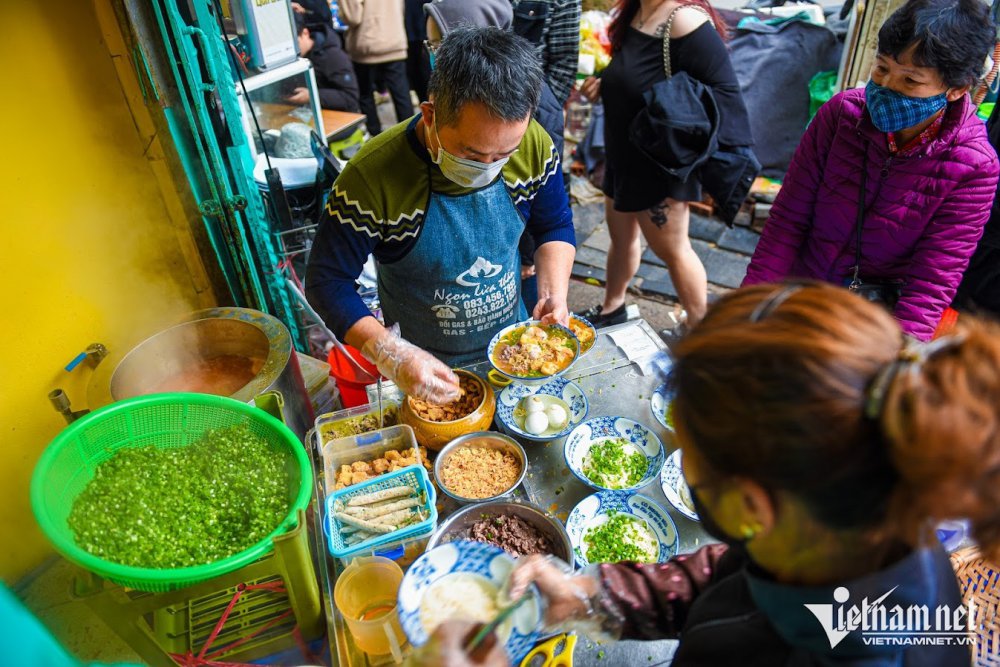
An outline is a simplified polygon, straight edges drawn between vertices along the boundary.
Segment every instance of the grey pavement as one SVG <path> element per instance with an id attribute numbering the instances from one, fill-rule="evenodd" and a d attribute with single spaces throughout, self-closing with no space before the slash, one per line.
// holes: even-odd
<path id="1" fill-rule="evenodd" d="M 729 290 L 740 286 L 759 236 L 757 232 L 747 227 L 736 225 L 729 227 L 715 219 L 692 213 L 690 231 L 693 248 L 705 266 L 708 277 L 710 301 Z M 590 203 L 573 205 L 578 248 L 573 270 L 574 281 L 570 285 L 569 302 L 571 310 L 583 310 L 603 301 L 603 288 L 606 278 L 606 264 L 610 238 L 604 216 L 603 203 Z M 645 246 L 640 266 L 630 285 L 628 302 L 638 303 L 640 315 L 649 321 L 657 331 L 671 327 L 670 313 L 678 313 L 677 293 L 664 262 Z"/>

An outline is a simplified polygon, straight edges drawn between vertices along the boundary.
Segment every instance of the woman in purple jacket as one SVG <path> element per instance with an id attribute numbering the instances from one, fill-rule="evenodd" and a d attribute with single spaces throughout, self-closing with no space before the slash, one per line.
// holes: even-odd
<path id="1" fill-rule="evenodd" d="M 911 0 L 892 15 L 880 29 L 877 59 L 866 88 L 839 93 L 820 109 L 798 147 L 744 280 L 745 285 L 799 276 L 848 285 L 855 274 L 860 192 L 863 186 L 860 280 L 888 284 L 895 315 L 905 333 L 923 341 L 931 338 L 942 313 L 950 303 L 987 220 L 997 184 L 998 160 L 967 92 L 978 81 L 996 36 L 987 5 L 977 0 Z"/>

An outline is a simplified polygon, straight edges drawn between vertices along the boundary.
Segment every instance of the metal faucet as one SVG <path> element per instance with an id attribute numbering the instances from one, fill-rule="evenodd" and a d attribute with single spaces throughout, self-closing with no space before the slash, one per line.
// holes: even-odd
<path id="1" fill-rule="evenodd" d="M 56 411 L 62 414 L 68 424 L 72 424 L 76 420 L 90 412 L 90 410 L 73 411 L 71 407 L 71 403 L 69 398 L 62 389 L 58 388 L 48 393 L 49 399 Z"/>
<path id="2" fill-rule="evenodd" d="M 70 373 L 85 360 L 91 368 L 95 368 L 108 356 L 108 350 L 106 346 L 100 343 L 93 343 L 66 365 L 65 370 Z M 62 414 L 68 424 L 72 423 L 91 411 L 86 409 L 77 411 L 72 410 L 70 399 L 60 387 L 48 393 L 48 397 L 56 411 Z"/>

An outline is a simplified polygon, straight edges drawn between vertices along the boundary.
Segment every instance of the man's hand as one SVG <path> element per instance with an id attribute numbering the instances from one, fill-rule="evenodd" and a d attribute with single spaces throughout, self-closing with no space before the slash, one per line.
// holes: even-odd
<path id="1" fill-rule="evenodd" d="M 560 241 L 549 241 L 537 247 L 534 257 L 538 279 L 538 302 L 532 313 L 533 318 L 541 320 L 547 324 L 557 323 L 568 326 L 567 296 L 569 279 L 575 255 L 575 249 L 572 244 Z"/>
<path id="2" fill-rule="evenodd" d="M 450 403 L 459 397 L 460 386 L 458 377 L 446 365 L 429 353 L 387 330 L 383 335 L 367 339 L 362 348 L 363 355 L 375 364 L 381 374 L 395 382 L 403 393 L 436 404 Z"/>
<path id="3" fill-rule="evenodd" d="M 310 99 L 308 88 L 302 87 L 297 87 L 290 95 L 285 98 L 289 103 L 300 105 L 308 104 Z"/>
<path id="4" fill-rule="evenodd" d="M 290 3 L 292 9 L 294 13 L 304 15 L 308 13 L 305 7 L 298 3 L 294 1 Z"/>
<path id="5" fill-rule="evenodd" d="M 466 621 L 451 619 L 441 624 L 432 635 L 428 642 L 412 654 L 406 662 L 407 667 L 506 667 L 508 663 L 506 654 L 496 635 L 491 633 L 470 656 L 464 649 L 481 627 Z"/>
<path id="6" fill-rule="evenodd" d="M 546 324 L 560 324 L 567 327 L 569 323 L 569 314 L 566 302 L 565 297 L 548 296 L 539 299 L 533 312 L 532 317 L 541 321 Z"/>

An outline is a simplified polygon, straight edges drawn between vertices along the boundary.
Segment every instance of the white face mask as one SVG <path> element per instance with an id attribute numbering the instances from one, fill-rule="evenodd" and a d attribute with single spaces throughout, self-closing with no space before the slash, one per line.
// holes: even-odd
<path id="1" fill-rule="evenodd" d="M 483 163 L 455 156 L 444 149 L 437 131 L 435 116 L 434 127 L 434 136 L 439 146 L 437 156 L 432 156 L 433 162 L 438 165 L 445 177 L 464 188 L 481 188 L 493 182 L 509 159 L 509 156 L 491 163 Z"/>

